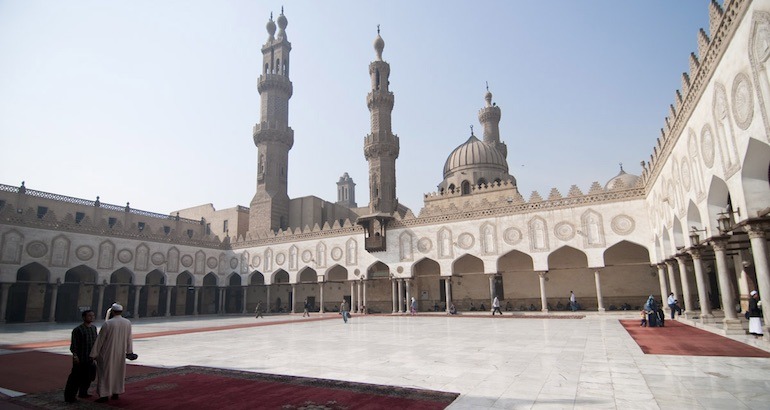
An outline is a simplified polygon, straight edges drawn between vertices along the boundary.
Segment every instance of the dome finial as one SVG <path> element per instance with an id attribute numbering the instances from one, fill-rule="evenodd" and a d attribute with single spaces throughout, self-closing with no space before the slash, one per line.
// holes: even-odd
<path id="1" fill-rule="evenodd" d="M 377 28 L 377 36 L 374 42 L 374 46 L 376 53 L 377 59 L 376 57 L 377 61 L 382 61 L 382 53 L 384 49 L 385 43 L 384 45 L 384 41 L 380 35 L 380 26 L 378 23 Z"/>
<path id="2" fill-rule="evenodd" d="M 472 136 L 474 136 L 473 129 L 473 125 L 470 125 L 471 135 Z"/>
<path id="3" fill-rule="evenodd" d="M 623 167 L 622 161 L 621 163 L 619 163 L 620 168 L 620 172 L 622 173 L 624 172 Z"/>
<path id="4" fill-rule="evenodd" d="M 486 81 L 485 80 L 486 87 L 487 93 L 486 91 L 485 98 L 487 108 L 492 106 L 492 94 L 489 90 L 488 82 Z"/>
<path id="5" fill-rule="evenodd" d="M 377 28 L 377 33 L 379 36 L 380 32 L 380 26 L 378 23 Z"/>

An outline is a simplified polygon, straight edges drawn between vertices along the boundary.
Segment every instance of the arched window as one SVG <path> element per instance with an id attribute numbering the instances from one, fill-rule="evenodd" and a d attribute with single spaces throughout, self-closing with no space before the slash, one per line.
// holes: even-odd
<path id="1" fill-rule="evenodd" d="M 264 74 L 267 74 L 269 69 L 269 64 L 267 63 L 265 63 L 264 72 Z"/>
<path id="2" fill-rule="evenodd" d="M 465 181 L 463 181 L 461 185 L 462 189 L 462 195 L 465 195 L 470 194 L 471 191 L 470 184 L 467 180 Z"/>
<path id="3" fill-rule="evenodd" d="M 379 69 L 376 69 L 375 76 L 376 86 L 375 84 L 375 89 L 378 90 L 380 89 L 380 74 Z"/>
<path id="4" fill-rule="evenodd" d="M 448 188 L 449 192 L 453 194 L 455 193 L 455 188 L 456 188 L 454 184 L 451 184 Z"/>
<path id="5" fill-rule="evenodd" d="M 276 60 L 275 69 L 275 73 L 278 74 L 280 74 L 280 71 L 281 67 L 280 58 L 279 58 L 277 59 Z"/>

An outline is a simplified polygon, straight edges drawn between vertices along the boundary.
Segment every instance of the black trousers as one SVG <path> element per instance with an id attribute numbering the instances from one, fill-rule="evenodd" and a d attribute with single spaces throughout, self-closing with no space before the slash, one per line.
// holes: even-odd
<path id="1" fill-rule="evenodd" d="M 496 312 L 501 314 L 502 316 L 502 313 L 500 309 L 500 307 L 493 307 L 493 310 L 492 315 L 496 314 L 494 313 Z"/>
<path id="2" fill-rule="evenodd" d="M 88 390 L 93 379 L 92 380 L 93 371 L 91 362 L 82 363 L 76 364 L 73 362 L 72 370 L 67 380 L 64 393 L 65 399 L 70 401 L 75 400 L 76 395 L 84 396 L 88 394 Z"/>

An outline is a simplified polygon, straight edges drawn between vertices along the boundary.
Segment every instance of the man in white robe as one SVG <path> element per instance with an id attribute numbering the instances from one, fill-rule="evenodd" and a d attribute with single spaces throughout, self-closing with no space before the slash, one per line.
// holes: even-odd
<path id="1" fill-rule="evenodd" d="M 99 397 L 96 402 L 106 402 L 109 398 L 116 400 L 125 390 L 126 354 L 133 354 L 132 343 L 132 331 L 130 321 L 122 317 L 123 308 L 120 304 L 114 303 L 111 308 L 114 316 L 105 322 L 101 328 L 90 355 L 97 362 L 97 393 Z"/>

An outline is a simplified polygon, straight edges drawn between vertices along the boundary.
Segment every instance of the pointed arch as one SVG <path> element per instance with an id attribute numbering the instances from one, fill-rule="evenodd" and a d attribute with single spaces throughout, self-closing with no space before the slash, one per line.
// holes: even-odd
<path id="1" fill-rule="evenodd" d="M 605 266 L 632 265 L 641 265 L 648 266 L 651 262 L 649 251 L 642 245 L 626 240 L 621 240 L 621 241 L 611 246 L 604 251 L 603 257 Z"/>
<path id="2" fill-rule="evenodd" d="M 513 250 L 498 258 L 497 263 L 497 268 L 498 272 L 525 271 L 534 271 L 534 265 L 533 258 L 527 254 L 517 250 Z"/>
<path id="3" fill-rule="evenodd" d="M 166 278 L 164 273 L 158 269 L 154 269 L 146 275 L 144 285 L 164 285 L 166 282 Z"/>
<path id="4" fill-rule="evenodd" d="M 327 282 L 343 282 L 348 280 L 348 270 L 345 268 L 337 264 L 333 265 L 325 274 Z"/>
<path id="5" fill-rule="evenodd" d="M 195 286 L 194 278 L 192 273 L 190 271 L 186 270 L 185 270 L 178 275 L 176 279 L 176 284 L 179 286 Z"/>
<path id="6" fill-rule="evenodd" d="M 85 265 L 81 264 L 68 270 L 65 274 L 64 282 L 71 282 L 88 283 L 92 284 L 97 282 L 98 273 L 95 270 Z"/>
<path id="7" fill-rule="evenodd" d="M 317 272 L 313 269 L 309 267 L 304 267 L 299 273 L 298 278 L 298 282 L 303 283 L 317 283 Z"/>
<path id="8" fill-rule="evenodd" d="M 688 206 L 687 217 L 687 227 L 688 232 L 694 227 L 699 230 L 704 228 L 703 226 L 700 212 L 694 202 L 690 201 Z"/>
<path id="9" fill-rule="evenodd" d="M 421 259 L 415 263 L 411 267 L 411 274 L 413 278 L 420 277 L 437 277 L 441 276 L 441 271 L 440 264 L 436 261 L 432 259 L 426 257 Z"/>
<path id="10" fill-rule="evenodd" d="M 211 286 L 215 287 L 218 286 L 218 282 L 216 274 L 214 272 L 210 272 L 204 276 L 203 281 L 203 286 Z"/>
<path id="11" fill-rule="evenodd" d="M 250 285 L 264 285 L 265 283 L 265 277 L 260 271 L 256 270 L 251 273 L 249 281 Z"/>
<path id="12" fill-rule="evenodd" d="M 472 273 L 475 274 L 484 274 L 484 265 L 483 261 L 479 258 L 470 254 L 466 254 L 452 262 L 452 275 L 456 275 Z"/>
<path id="13" fill-rule="evenodd" d="M 17 282 L 43 282 L 48 283 L 50 280 L 50 271 L 44 266 L 37 262 L 32 262 L 28 264 L 23 266 L 17 270 L 17 274 L 16 279 Z"/>
<path id="14" fill-rule="evenodd" d="M 674 218 L 673 225 L 673 241 L 674 249 L 671 249 L 674 251 L 685 246 L 684 234 L 681 222 L 679 218 Z"/>
<path id="15" fill-rule="evenodd" d="M 241 276 L 237 273 L 232 271 L 228 278 L 227 283 L 228 281 L 228 286 L 233 287 L 240 287 L 242 284 L 242 280 Z"/>
<path id="16" fill-rule="evenodd" d="M 115 271 L 111 274 L 109 284 L 129 284 L 133 283 L 134 273 L 129 269 L 125 267 L 121 267 Z"/>
<path id="17" fill-rule="evenodd" d="M 271 283 L 275 284 L 286 283 L 286 284 L 290 283 L 289 275 L 286 271 L 282 269 L 278 269 L 277 271 L 273 273 Z"/>
<path id="18" fill-rule="evenodd" d="M 556 269 L 567 269 L 588 268 L 588 262 L 587 255 L 582 251 L 570 246 L 565 245 L 550 253 L 547 261 L 549 269 L 553 270 Z"/>
<path id="19" fill-rule="evenodd" d="M 666 258 L 670 255 L 674 254 L 675 252 L 667 227 L 664 228 L 661 239 L 661 244 L 662 248 L 661 259 Z M 673 218 L 676 220 L 678 218 Z"/>
<path id="20" fill-rule="evenodd" d="M 710 232 L 713 234 L 718 234 L 718 225 L 717 220 L 719 217 L 719 213 L 725 212 L 728 206 L 730 199 L 730 193 L 727 184 L 721 179 L 713 175 L 707 192 L 707 211 L 708 213 L 706 225 L 712 228 Z"/>
<path id="21" fill-rule="evenodd" d="M 741 181 L 743 188 L 743 193 L 745 201 L 746 215 L 756 215 L 758 211 L 765 209 L 770 203 L 770 145 L 750 138 L 743 162 L 743 167 L 741 171 Z M 763 115 L 766 115 L 763 110 Z"/>

